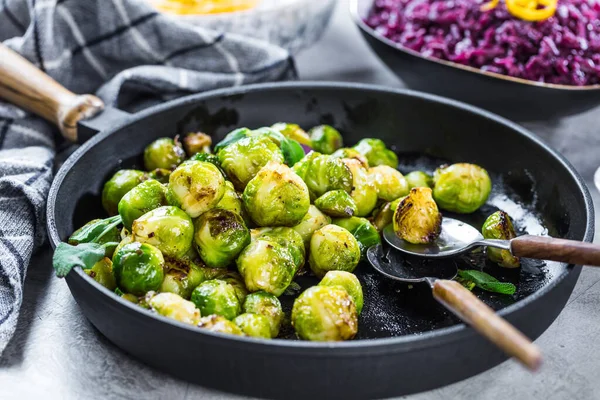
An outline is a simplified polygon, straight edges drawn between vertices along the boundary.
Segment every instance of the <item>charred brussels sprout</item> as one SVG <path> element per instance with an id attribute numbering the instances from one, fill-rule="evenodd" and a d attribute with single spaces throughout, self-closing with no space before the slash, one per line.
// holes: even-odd
<path id="1" fill-rule="evenodd" d="M 220 162 L 221 166 L 238 191 L 243 191 L 250 180 L 269 162 L 284 163 L 284 156 L 279 148 L 272 140 L 265 136 L 254 136 L 244 138 L 221 149 L 217 154 Z"/>
<path id="2" fill-rule="evenodd" d="M 323 213 L 315 206 L 311 205 L 307 213 L 300 222 L 300 223 L 292 227 L 302 238 L 306 247 L 307 247 L 314 232 L 322 227 L 331 223 L 331 218 Z"/>
<path id="3" fill-rule="evenodd" d="M 352 174 L 350 170 L 341 159 L 315 152 L 311 152 L 301 160 L 294 166 L 294 170 L 305 182 L 313 198 L 317 198 L 329 191 L 334 190 L 342 190 L 349 193 L 352 189 Z"/>
<path id="4" fill-rule="evenodd" d="M 183 139 L 183 146 L 188 156 L 191 157 L 197 153 L 210 153 L 210 147 L 212 143 L 211 137 L 201 132 L 196 132 L 187 134 Z"/>
<path id="5" fill-rule="evenodd" d="M 249 182 L 244 191 L 242 197 L 245 207 L 252 220 L 259 226 L 292 226 L 300 222 L 307 212 L 310 205 L 310 198 L 307 186 L 287 165 L 275 163 L 269 163 L 259 171 L 257 175 Z"/>
<path id="6" fill-rule="evenodd" d="M 381 243 L 381 239 L 377 230 L 367 218 L 353 217 L 349 218 L 342 218 L 333 220 L 333 224 L 334 224 L 347 230 L 354 236 L 358 243 L 361 252 L 361 256 L 364 258 L 369 247 Z"/>
<path id="7" fill-rule="evenodd" d="M 113 290 L 117 287 L 116 280 L 113 273 L 112 262 L 110 258 L 105 257 L 94 265 L 91 269 L 84 270 L 86 274 L 92 278 L 97 282 L 108 289 Z"/>
<path id="8" fill-rule="evenodd" d="M 172 171 L 171 170 L 163 169 L 156 169 L 154 170 L 149 172 L 148 175 L 149 178 L 157 181 L 161 183 L 162 184 L 167 184 L 169 180 L 170 175 Z"/>
<path id="9" fill-rule="evenodd" d="M 124 195 L 144 180 L 146 175 L 143 171 L 124 169 L 116 172 L 104 185 L 102 193 L 102 206 L 110 216 L 118 214 L 118 204 Z"/>
<path id="10" fill-rule="evenodd" d="M 404 196 L 395 200 L 391 202 L 384 203 L 377 212 L 373 214 L 373 218 L 371 220 L 376 229 L 381 232 L 385 227 L 393 222 L 393 215 L 398 205 L 406 196 Z"/>
<path id="11" fill-rule="evenodd" d="M 369 168 L 369 164 L 367 158 L 356 150 L 352 148 L 341 148 L 331 154 L 332 157 L 339 158 L 353 159 L 359 161 L 364 168 Z"/>
<path id="12" fill-rule="evenodd" d="M 332 154 L 343 146 L 343 142 L 342 135 L 334 128 L 328 125 L 321 125 L 313 128 L 309 131 L 310 138 L 312 143 L 312 148 L 316 151 L 325 154 Z"/>
<path id="13" fill-rule="evenodd" d="M 318 341 L 339 341 L 351 339 L 356 335 L 358 327 L 358 319 L 355 304 L 351 297 L 346 290 L 338 286 L 313 286 L 305 291 L 295 300 L 292 311 L 292 324 L 299 337 L 305 340 Z"/>
<path id="14" fill-rule="evenodd" d="M 216 206 L 222 198 L 225 192 L 225 180 L 222 174 L 216 166 L 208 162 L 196 161 L 187 161 L 174 170 L 170 177 L 168 188 L 168 199 L 171 205 L 178 206 L 186 212 L 190 217 L 195 218 L 204 212 Z"/>
<path id="15" fill-rule="evenodd" d="M 171 138 L 161 138 L 156 140 L 147 146 L 144 151 L 144 165 L 146 170 L 150 171 L 158 168 L 171 170 L 176 168 L 179 164 L 183 162 L 185 158 L 185 153 L 181 145 Z"/>
<path id="16" fill-rule="evenodd" d="M 229 271 L 225 271 L 216 277 L 216 279 L 221 280 L 231 285 L 234 289 L 237 297 L 241 305 L 245 300 L 246 296 L 248 295 L 248 291 L 246 287 L 242 277 L 237 272 Z"/>
<path id="17" fill-rule="evenodd" d="M 278 228 L 269 229 L 261 233 L 256 237 L 275 242 L 288 250 L 293 259 L 295 264 L 298 269 L 304 265 L 305 257 L 305 248 L 303 239 L 300 234 L 295 231 L 294 229 L 286 227 L 276 227 Z"/>
<path id="18" fill-rule="evenodd" d="M 356 215 L 361 217 L 369 215 L 373 210 L 377 203 L 377 188 L 369 178 L 367 169 L 362 166 L 359 161 L 352 159 L 343 159 L 343 161 L 350 170 L 352 174 L 352 190 L 350 194 L 356 205 L 357 209 Z"/>
<path id="19" fill-rule="evenodd" d="M 501 211 L 497 211 L 489 216 L 484 223 L 482 229 L 482 233 L 485 239 L 493 239 L 510 240 L 516 237 L 516 234 L 511 220 L 507 213 Z M 510 251 L 488 247 L 486 251 L 489 259 L 502 267 L 509 268 L 516 268 L 520 267 L 520 259 L 512 255 Z"/>
<path id="20" fill-rule="evenodd" d="M 241 216 L 231 211 L 220 209 L 213 209 L 202 214 L 194 223 L 195 229 L 194 238 L 197 250 L 201 258 L 209 267 L 218 268 L 226 268 L 250 242 L 250 233 Z"/>
<path id="21" fill-rule="evenodd" d="M 245 284 L 248 290 L 252 292 L 262 290 L 280 297 L 284 292 L 291 282 L 296 272 L 296 266 L 292 257 L 289 251 L 274 241 L 270 241 L 259 238 L 251 243 L 240 255 L 237 260 L 237 264 L 238 270 L 244 279 Z"/>
<path id="22" fill-rule="evenodd" d="M 234 287 L 226 282 L 221 280 L 209 280 L 202 283 L 194 289 L 191 296 L 191 300 L 200 311 L 201 315 L 207 315 L 214 314 L 219 315 L 229 320 L 234 318 L 241 313 L 241 305 Z"/>
<path id="23" fill-rule="evenodd" d="M 357 213 L 357 207 L 351 196 L 346 192 L 342 190 L 334 190 L 326 193 L 314 201 L 315 206 L 320 210 L 326 214 L 335 217 L 350 217 Z"/>
<path id="24" fill-rule="evenodd" d="M 407 195 L 409 191 L 408 183 L 404 176 L 397 169 L 384 165 L 369 168 L 369 177 L 375 185 L 377 192 L 377 196 L 384 201 L 392 201 L 400 197 Z"/>
<path id="25" fill-rule="evenodd" d="M 177 294 L 169 293 L 160 293 L 151 297 L 147 302 L 150 308 L 150 309 L 163 316 L 188 324 L 197 325 L 200 319 L 200 311 L 195 307 L 194 303 L 184 299 Z"/>
<path id="26" fill-rule="evenodd" d="M 241 216 L 246 223 L 248 218 L 246 214 L 241 197 L 235 190 L 234 185 L 229 181 L 225 181 L 225 190 L 223 196 L 221 200 L 215 207 L 218 208 L 234 212 Z"/>
<path id="27" fill-rule="evenodd" d="M 306 146 L 311 146 L 311 139 L 307 133 L 297 124 L 293 124 L 280 122 L 275 124 L 271 126 L 271 128 L 281 133 L 286 137 Z"/>
<path id="28" fill-rule="evenodd" d="M 328 271 L 319 284 L 319 286 L 341 286 L 346 290 L 355 303 L 357 314 L 360 315 L 364 304 L 362 286 L 357 277 L 352 273 L 344 271 Z"/>
<path id="29" fill-rule="evenodd" d="M 250 313 L 262 315 L 268 318 L 270 326 L 271 337 L 276 337 L 279 333 L 281 324 L 284 317 L 284 313 L 279 299 L 275 296 L 269 293 L 260 290 L 259 292 L 251 293 L 247 296 L 243 304 L 243 309 L 244 313 Z"/>
<path id="30" fill-rule="evenodd" d="M 131 230 L 133 221 L 148 212 L 161 206 L 166 205 L 166 191 L 165 186 L 155 180 L 151 179 L 141 183 L 128 192 L 120 201 L 118 205 L 119 216 L 121 216 L 123 224 L 127 229 Z"/>
<path id="31" fill-rule="evenodd" d="M 398 237 L 410 243 L 417 244 L 425 244 L 430 243 L 437 239 L 441 232 L 442 215 L 439 211 L 436 202 L 433 200 L 431 188 L 412 188 L 410 192 L 399 204 L 394 213 L 393 220 L 394 231 Z"/>
<path id="32" fill-rule="evenodd" d="M 192 245 L 194 234 L 194 228 L 191 218 L 179 208 L 170 206 L 163 206 L 150 211 L 134 221 L 132 229 L 132 234 L 135 241 L 150 244 L 157 247 L 165 256 L 176 258 L 184 257 L 189 251 Z"/>
<path id="33" fill-rule="evenodd" d="M 234 323 L 223 317 L 218 315 L 210 315 L 199 319 L 197 326 L 200 328 L 210 330 L 208 331 L 237 335 L 244 335 L 243 331 Z"/>
<path id="34" fill-rule="evenodd" d="M 388 149 L 383 141 L 379 139 L 367 138 L 362 140 L 353 148 L 356 150 L 367 158 L 369 166 L 373 167 L 381 165 L 387 165 L 395 169 L 398 165 L 398 157 L 392 150 Z"/>
<path id="35" fill-rule="evenodd" d="M 413 171 L 406 175 L 404 175 L 410 189 L 417 187 L 426 187 L 433 188 L 433 177 L 428 174 L 424 172 L 420 171 Z"/>
<path id="36" fill-rule="evenodd" d="M 458 163 L 446 167 L 442 167 L 436 170 L 434 176 L 434 182 L 433 197 L 440 208 L 449 211 L 460 213 L 471 213 L 475 211 L 484 204 L 487 200 L 491 191 L 492 185 L 491 180 L 486 170 L 474 164 L 462 163 Z"/>
<path id="37" fill-rule="evenodd" d="M 329 270 L 339 270 L 353 272 L 360 260 L 361 256 L 360 247 L 355 237 L 347 230 L 335 225 L 327 225 L 313 233 L 310 243 L 310 251 L 309 262 L 311 269 L 317 277 L 323 277 Z"/>
<path id="38" fill-rule="evenodd" d="M 203 268 L 191 262 L 184 262 L 172 259 L 166 259 L 165 261 L 167 270 L 159 290 L 161 292 L 167 292 L 176 294 L 186 299 L 189 299 L 194 288 L 204 281 L 213 278 L 207 268 Z"/>
<path id="39" fill-rule="evenodd" d="M 233 321 L 247 336 L 260 338 L 264 338 L 271 339 L 271 330 L 269 318 L 259 314 L 244 313 L 236 317 Z"/>
<path id="40" fill-rule="evenodd" d="M 132 242 L 121 247 L 115 254 L 113 260 L 113 269 L 118 287 L 129 293 L 139 296 L 146 294 L 149 291 L 157 290 L 160 286 L 164 277 L 164 259 L 159 249 L 149 244 L 136 242 Z"/>

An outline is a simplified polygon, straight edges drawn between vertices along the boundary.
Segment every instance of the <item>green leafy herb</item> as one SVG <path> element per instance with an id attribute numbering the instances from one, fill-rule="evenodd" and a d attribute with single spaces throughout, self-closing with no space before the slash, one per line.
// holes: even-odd
<path id="1" fill-rule="evenodd" d="M 121 217 L 117 214 L 116 216 L 100 220 L 96 220 L 87 224 L 73 234 L 69 239 L 69 244 L 76 245 L 80 243 L 90 243 L 94 242 L 99 243 L 102 238 L 105 235 L 121 223 Z"/>
<path id="2" fill-rule="evenodd" d="M 247 128 L 239 128 L 227 134 L 225 138 L 214 146 L 214 152 L 217 153 L 221 149 L 246 137 L 247 137 L 251 130 Z"/>
<path id="3" fill-rule="evenodd" d="M 305 155 L 304 150 L 300 144 L 296 141 L 292 139 L 286 138 L 280 143 L 280 147 L 284 156 L 285 161 L 288 166 L 292 166 L 302 159 Z"/>
<path id="4" fill-rule="evenodd" d="M 82 243 L 75 246 L 65 243 L 60 243 L 55 250 L 52 261 L 52 263 L 58 277 L 65 277 L 73 268 L 78 266 L 84 269 L 91 269 L 98 261 L 102 260 L 105 256 L 107 246 L 115 246 L 119 243 L 112 242 L 103 244 L 95 243 Z"/>
<path id="5" fill-rule="evenodd" d="M 122 292 L 122 290 L 117 287 L 116 287 L 114 291 L 114 293 L 118 295 L 118 296 L 122 296 L 126 293 Z"/>
<path id="6" fill-rule="evenodd" d="M 514 294 L 516 292 L 516 288 L 514 284 L 506 282 L 501 282 L 492 276 L 484 272 L 476 270 L 459 270 L 458 274 L 460 278 L 473 282 L 478 287 L 484 290 L 491 292 L 510 295 Z"/>

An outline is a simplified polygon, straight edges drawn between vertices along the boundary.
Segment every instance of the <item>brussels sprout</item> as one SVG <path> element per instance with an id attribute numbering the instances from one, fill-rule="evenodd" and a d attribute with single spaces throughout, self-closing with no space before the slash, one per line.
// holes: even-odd
<path id="1" fill-rule="evenodd" d="M 221 333 L 237 335 L 244 335 L 243 331 L 234 323 L 223 317 L 218 315 L 210 315 L 199 319 L 197 326 L 200 328 L 206 329 L 213 332 L 217 332 Z"/>
<path id="2" fill-rule="evenodd" d="M 116 172 L 104 185 L 102 193 L 102 206 L 110 216 L 118 214 L 118 204 L 124 195 L 144 180 L 146 176 L 143 171 L 125 169 Z"/>
<path id="3" fill-rule="evenodd" d="M 241 197 L 235 190 L 234 185 L 229 181 L 225 181 L 225 190 L 220 202 L 214 207 L 234 212 L 242 217 L 246 222 L 246 214 Z"/>
<path id="4" fill-rule="evenodd" d="M 146 170 L 150 171 L 158 168 L 171 170 L 176 168 L 179 164 L 183 162 L 185 158 L 185 152 L 179 143 L 170 138 L 161 138 L 156 140 L 147 146 L 144 151 L 144 165 Z"/>
<path id="5" fill-rule="evenodd" d="M 270 241 L 259 238 L 251 243 L 240 255 L 237 260 L 237 267 L 244 280 L 247 289 L 252 292 L 262 290 L 280 297 L 284 292 L 291 282 L 296 272 L 296 266 L 292 257 L 289 251 L 274 241 Z"/>
<path id="6" fill-rule="evenodd" d="M 300 222 L 307 212 L 310 205 L 310 198 L 307 186 L 301 178 L 297 175 L 286 165 L 271 162 L 261 169 L 258 173 L 247 185 L 242 195 L 245 208 L 253 221 L 259 226 L 292 226 Z"/>
<path id="7" fill-rule="evenodd" d="M 148 212 L 135 220 L 133 224 L 132 231 L 133 239 L 138 242 L 147 243 L 157 247 L 165 256 L 176 258 L 184 257 L 191 247 L 194 236 L 194 229 L 192 220 L 187 214 L 177 207 L 169 206 L 163 206 Z"/>
<path id="8" fill-rule="evenodd" d="M 243 304 L 247 295 L 248 295 L 248 291 L 244 283 L 243 279 L 237 272 L 229 271 L 224 271 L 224 273 L 218 275 L 215 279 L 221 280 L 229 284 L 234 288 L 235 292 L 240 304 Z"/>
<path id="9" fill-rule="evenodd" d="M 97 282 L 108 289 L 113 290 L 117 287 L 116 280 L 113 273 L 112 262 L 110 258 L 105 257 L 94 265 L 91 269 L 84 270 L 86 274 L 92 278 Z"/>
<path id="10" fill-rule="evenodd" d="M 260 338 L 264 338 L 271 339 L 271 331 L 270 320 L 265 316 L 258 314 L 243 313 L 237 316 L 233 321 L 247 336 Z"/>
<path id="11" fill-rule="evenodd" d="M 433 177 L 428 174 L 424 172 L 420 171 L 413 171 L 406 175 L 404 175 L 410 189 L 417 187 L 426 187 L 433 188 Z"/>
<path id="12" fill-rule="evenodd" d="M 315 206 L 311 205 L 307 213 L 300 222 L 300 223 L 291 228 L 298 232 L 303 239 L 305 246 L 305 248 L 308 247 L 310 240 L 314 232 L 320 228 L 331 223 L 331 218 L 323 213 Z"/>
<path id="13" fill-rule="evenodd" d="M 234 287 L 225 281 L 215 279 L 203 282 L 192 291 L 191 300 L 198 308 L 202 315 L 207 315 L 214 314 L 222 316 L 230 320 L 240 314 L 241 310 L 241 305 Z"/>
<path id="14" fill-rule="evenodd" d="M 249 133 L 249 136 L 260 136 L 267 137 L 275 143 L 280 149 L 284 157 L 284 161 L 288 166 L 292 166 L 302 159 L 305 155 L 303 147 L 297 141 L 287 137 L 277 130 L 267 127 L 263 127 L 258 129 L 254 130 Z"/>
<path id="15" fill-rule="evenodd" d="M 167 270 L 159 290 L 161 292 L 167 292 L 176 294 L 186 299 L 189 299 L 194 288 L 198 286 L 203 281 L 214 278 L 214 274 L 212 274 L 210 269 L 201 267 L 192 262 L 184 262 L 177 260 L 166 258 L 165 265 Z"/>
<path id="16" fill-rule="evenodd" d="M 516 237 L 516 234 L 511 220 L 508 214 L 502 211 L 497 211 L 489 216 L 484 223 L 482 229 L 482 233 L 485 239 L 493 239 L 510 240 Z M 510 251 L 488 247 L 486 251 L 489 259 L 502 267 L 509 268 L 516 268 L 520 267 L 520 259 L 517 257 L 512 255 Z"/>
<path id="17" fill-rule="evenodd" d="M 442 215 L 439 211 L 436 203 L 432 197 L 432 191 L 428 188 L 419 187 L 411 189 L 410 193 L 399 203 L 394 213 L 393 220 L 393 225 L 394 231 L 398 237 L 410 243 L 417 244 L 424 244 L 431 243 L 437 239 L 441 232 Z"/>
<path id="18" fill-rule="evenodd" d="M 369 177 L 376 187 L 378 197 L 385 201 L 392 201 L 408 194 L 409 190 L 408 184 L 404 176 L 397 170 L 386 165 L 381 165 L 368 169 Z"/>
<path id="19" fill-rule="evenodd" d="M 357 241 L 360 248 L 362 258 L 366 258 L 366 253 L 369 247 L 381 243 L 381 239 L 377 230 L 366 218 L 354 217 L 342 218 L 333 220 L 333 224 L 334 224 L 347 230 L 354 236 Z"/>
<path id="20" fill-rule="evenodd" d="M 369 164 L 367 158 L 356 150 L 352 148 L 341 148 L 331 154 L 332 157 L 339 158 L 354 159 L 359 161 L 364 168 L 369 168 Z"/>
<path id="21" fill-rule="evenodd" d="M 359 161 L 352 159 L 343 159 L 343 161 L 350 170 L 352 174 L 352 190 L 350 194 L 357 207 L 357 211 L 356 215 L 360 217 L 369 215 L 373 210 L 377 203 L 377 190 L 375 185 L 370 181 L 367 169 L 362 166 Z"/>
<path id="22" fill-rule="evenodd" d="M 156 290 L 160 287 L 164 277 L 164 259 L 162 254 L 158 248 L 146 243 L 132 242 L 121 247 L 115 254 L 113 260 L 113 270 L 118 286 L 126 292 L 139 296 L 146 294 L 146 292 Z"/>
<path id="23" fill-rule="evenodd" d="M 120 297 L 132 303 L 137 304 L 139 303 L 139 298 L 136 296 L 132 294 L 126 293 L 124 293 L 120 295 Z"/>
<path id="24" fill-rule="evenodd" d="M 349 193 L 352 189 L 352 174 L 350 170 L 341 159 L 315 152 L 311 152 L 295 165 L 293 169 L 305 182 L 311 195 L 315 199 L 332 190 L 343 190 Z"/>
<path id="25" fill-rule="evenodd" d="M 352 273 L 344 271 L 328 271 L 320 282 L 318 286 L 341 286 L 346 290 L 354 302 L 358 316 L 361 314 L 364 303 L 362 285 L 356 276 Z"/>
<path id="26" fill-rule="evenodd" d="M 127 244 L 134 242 L 133 238 L 131 234 L 128 235 L 123 237 L 115 249 L 113 255 L 113 264 L 114 262 L 114 256 L 121 248 Z"/>
<path id="27" fill-rule="evenodd" d="M 201 132 L 196 132 L 187 134 L 183 139 L 183 146 L 188 156 L 191 157 L 198 153 L 210 153 L 210 147 L 212 143 L 211 137 Z"/>
<path id="28" fill-rule="evenodd" d="M 281 133 L 286 137 L 294 140 L 301 144 L 308 146 L 311 146 L 311 139 L 307 133 L 298 125 L 294 124 L 280 122 L 271 126 L 271 128 Z"/>
<path id="29" fill-rule="evenodd" d="M 486 170 L 474 164 L 463 163 L 459 163 L 445 167 L 441 167 L 434 172 L 434 179 L 433 198 L 441 209 L 458 213 L 471 213 L 475 211 L 484 204 L 487 200 L 491 191 L 492 185 L 491 180 Z"/>
<path id="30" fill-rule="evenodd" d="M 279 299 L 275 296 L 269 293 L 262 291 L 261 291 L 248 294 L 243 304 L 243 313 L 250 313 L 262 315 L 268 318 L 270 326 L 271 337 L 277 337 L 282 321 L 284 317 L 284 313 Z"/>
<path id="31" fill-rule="evenodd" d="M 358 144 L 352 147 L 367 158 L 369 166 L 373 167 L 381 165 L 387 165 L 395 169 L 398 165 L 398 156 L 391 150 L 387 149 L 385 143 L 379 139 L 368 138 L 360 140 Z"/>
<path id="32" fill-rule="evenodd" d="M 403 196 L 391 202 L 388 202 L 382 205 L 380 209 L 375 213 L 372 219 L 372 223 L 378 231 L 382 232 L 385 227 L 393 222 L 393 215 L 400 201 L 401 201 L 407 196 Z"/>
<path id="33" fill-rule="evenodd" d="M 163 169 L 159 169 L 161 168 L 150 171 L 148 174 L 148 177 L 161 183 L 162 184 L 167 184 L 169 180 L 170 175 L 172 171 L 171 170 Z"/>
<path id="34" fill-rule="evenodd" d="M 261 238 L 270 241 L 274 241 L 289 251 L 298 270 L 304 265 L 305 257 L 305 248 L 302 236 L 292 228 L 284 227 L 278 227 L 276 228 L 270 229 L 260 232 L 257 238 Z"/>
<path id="35" fill-rule="evenodd" d="M 250 233 L 241 216 L 231 211 L 220 209 L 213 209 L 202 214 L 194 223 L 195 229 L 194 238 L 197 250 L 201 258 L 209 267 L 218 268 L 226 268 L 250 242 Z"/>
<path id="36" fill-rule="evenodd" d="M 312 236 L 310 243 L 310 251 L 309 262 L 311 269 L 317 277 L 323 277 L 329 270 L 341 270 L 350 272 L 354 271 L 360 260 L 361 254 L 360 247 L 355 237 L 347 230 L 338 226 L 329 224 L 316 231 Z"/>
<path id="37" fill-rule="evenodd" d="M 332 154 L 343 146 L 343 140 L 341 134 L 334 128 L 328 125 L 320 125 L 312 128 L 309 133 L 312 144 L 312 148 L 316 151 L 325 154 Z"/>
<path id="38" fill-rule="evenodd" d="M 124 227 L 131 230 L 133 221 L 150 211 L 166 204 L 166 188 L 156 180 L 150 179 L 139 184 L 123 196 L 118 205 L 118 210 L 123 222 Z"/>
<path id="39" fill-rule="evenodd" d="M 244 138 L 221 149 L 217 154 L 221 166 L 238 191 L 243 191 L 250 180 L 270 161 L 280 163 L 284 163 L 284 158 L 280 149 L 272 140 L 265 136 L 256 136 Z"/>
<path id="40" fill-rule="evenodd" d="M 200 311 L 195 307 L 194 303 L 184 299 L 178 295 L 173 293 L 160 293 L 151 297 L 148 301 L 149 308 L 163 316 L 188 324 L 197 325 L 200 319 Z"/>
<path id="41" fill-rule="evenodd" d="M 300 338 L 313 341 L 338 341 L 351 339 L 356 335 L 358 328 L 358 319 L 355 304 L 348 292 L 340 286 L 313 286 L 306 290 L 295 300 L 292 311 L 292 325 Z"/>
<path id="42" fill-rule="evenodd" d="M 222 174 L 216 166 L 208 162 L 196 161 L 187 161 L 175 169 L 170 177 L 168 188 L 169 188 L 168 199 L 171 205 L 178 206 L 186 212 L 190 217 L 195 218 L 217 205 L 222 198 L 225 192 L 225 180 Z"/>
<path id="43" fill-rule="evenodd" d="M 348 217 L 357 213 L 357 207 L 351 196 L 346 192 L 342 190 L 335 190 L 326 193 L 314 201 L 315 206 L 320 209 L 324 213 L 334 217 Z"/>

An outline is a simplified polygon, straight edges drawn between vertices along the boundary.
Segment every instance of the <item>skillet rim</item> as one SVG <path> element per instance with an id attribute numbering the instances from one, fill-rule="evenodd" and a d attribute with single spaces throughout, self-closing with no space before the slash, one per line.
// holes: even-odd
<path id="1" fill-rule="evenodd" d="M 55 220 L 57 194 L 66 176 L 84 154 L 93 147 L 120 129 L 133 125 L 151 115 L 187 104 L 194 103 L 215 98 L 243 95 L 254 92 L 321 89 L 338 90 L 358 90 L 366 93 L 374 92 L 420 99 L 469 112 L 510 128 L 551 155 L 571 176 L 577 185 L 585 203 L 586 224 L 583 241 L 592 242 L 594 235 L 594 207 L 590 193 L 584 180 L 567 159 L 531 132 L 517 124 L 486 110 L 455 100 L 413 90 L 388 88 L 378 85 L 341 82 L 294 81 L 288 82 L 263 83 L 219 89 L 187 96 L 145 109 L 98 133 L 72 153 L 56 173 L 49 192 L 46 209 L 48 237 L 53 249 L 62 241 L 58 235 Z M 278 351 L 283 348 L 292 351 L 303 350 L 303 354 L 313 356 L 317 355 L 338 356 L 353 354 L 357 351 L 366 354 L 399 352 L 427 347 L 436 347 L 455 340 L 473 330 L 463 323 L 418 334 L 340 342 L 317 342 L 283 339 L 275 339 L 267 340 L 231 335 L 204 330 L 155 314 L 119 297 L 92 279 L 79 267 L 74 269 L 77 278 L 85 281 L 108 297 L 108 300 L 122 307 L 160 322 L 198 334 L 228 341 L 232 346 L 244 346 L 248 344 L 260 345 L 262 350 Z M 552 290 L 579 266 L 571 265 L 567 266 L 566 272 L 561 274 L 549 284 L 525 298 L 496 312 L 505 317 L 537 300 Z M 67 275 L 67 280 L 75 278 Z"/>

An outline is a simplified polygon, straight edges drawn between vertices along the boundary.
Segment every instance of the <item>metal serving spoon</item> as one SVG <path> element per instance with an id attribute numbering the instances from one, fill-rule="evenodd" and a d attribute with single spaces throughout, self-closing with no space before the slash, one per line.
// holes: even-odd
<path id="1" fill-rule="evenodd" d="M 571 240 L 560 239 L 548 237 L 524 235 L 510 240 L 484 239 L 481 233 L 469 224 L 452 218 L 444 217 L 442 221 L 441 235 L 434 243 L 422 245 L 411 244 L 397 237 L 391 224 L 384 228 L 383 235 L 386 241 L 395 248 L 405 253 L 417 256 L 433 258 L 440 258 L 458 255 L 476 246 L 487 246 L 509 250 L 514 256 L 564 262 L 574 264 L 600 266 L 600 245 Z"/>

